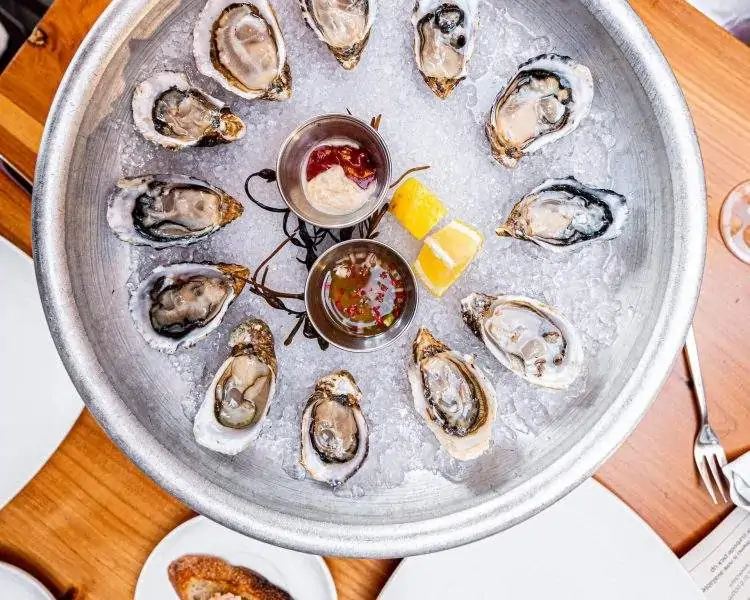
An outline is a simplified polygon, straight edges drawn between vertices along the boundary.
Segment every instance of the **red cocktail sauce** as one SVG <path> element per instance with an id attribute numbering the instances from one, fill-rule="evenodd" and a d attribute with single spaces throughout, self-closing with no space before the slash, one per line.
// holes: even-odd
<path id="1" fill-rule="evenodd" d="M 306 167 L 307 182 L 311 180 L 318 175 L 337 165 L 342 167 L 347 177 L 354 182 L 362 189 L 366 189 L 376 180 L 376 168 L 372 161 L 371 156 L 365 151 L 350 145 L 323 145 L 316 148 L 311 152 Z"/>

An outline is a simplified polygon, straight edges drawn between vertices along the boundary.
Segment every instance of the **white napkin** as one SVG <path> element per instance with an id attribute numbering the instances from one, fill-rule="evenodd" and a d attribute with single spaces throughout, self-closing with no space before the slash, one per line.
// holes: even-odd
<path id="1" fill-rule="evenodd" d="M 732 462 L 723 467 L 723 472 L 729 483 L 731 499 L 736 506 L 748 511 L 750 511 L 750 452 L 747 452 Z"/>

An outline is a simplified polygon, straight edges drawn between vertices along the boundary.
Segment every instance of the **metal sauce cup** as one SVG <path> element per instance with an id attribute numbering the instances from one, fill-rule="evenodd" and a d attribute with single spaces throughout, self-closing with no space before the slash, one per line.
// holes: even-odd
<path id="1" fill-rule="evenodd" d="M 313 265 L 308 275 L 305 290 L 305 301 L 307 313 L 314 327 L 322 337 L 332 344 L 344 350 L 355 352 L 370 352 L 388 346 L 401 336 L 410 326 L 415 316 L 418 304 L 418 297 L 416 279 L 407 261 L 392 248 L 382 243 L 365 239 L 353 239 L 335 245 L 322 254 Z M 397 269 L 402 276 L 405 296 L 405 304 L 402 312 L 393 324 L 384 332 L 369 336 L 354 335 L 345 329 L 329 315 L 323 299 L 323 286 L 326 275 L 340 260 L 353 253 L 358 252 L 373 252 L 387 261 L 397 265 Z"/>
<path id="2" fill-rule="evenodd" d="M 337 114 L 329 114 L 316 117 L 304 123 L 289 135 L 282 145 L 277 160 L 277 182 L 279 190 L 288 207 L 301 219 L 313 225 L 326 228 L 341 228 L 353 226 L 371 216 L 385 201 L 391 176 L 391 161 L 388 149 L 380 134 L 368 124 L 352 116 Z M 302 173 L 303 164 L 310 150 L 328 140 L 346 138 L 358 143 L 363 150 L 369 153 L 376 167 L 377 175 L 373 196 L 361 207 L 352 213 L 340 215 L 332 215 L 317 210 L 309 203 L 303 190 Z"/>

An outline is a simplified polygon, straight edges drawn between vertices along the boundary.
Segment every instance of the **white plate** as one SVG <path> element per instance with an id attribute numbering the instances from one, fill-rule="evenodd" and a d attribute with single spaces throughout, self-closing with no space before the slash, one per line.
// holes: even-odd
<path id="1" fill-rule="evenodd" d="M 336 600 L 336 590 L 330 573 L 322 558 L 277 547 L 254 540 L 217 524 L 202 516 L 198 516 L 179 526 L 162 539 L 145 562 L 137 583 L 134 600 L 176 600 L 177 596 L 168 578 L 167 569 L 172 561 L 186 554 L 202 554 L 216 556 L 232 564 L 252 569 L 289 593 L 296 600 Z"/>
<path id="2" fill-rule="evenodd" d="M 0 562 L 0 597 L 4 600 L 55 600 L 54 596 L 36 579 L 24 571 L 12 565 L 6 563 Z"/>
<path id="3" fill-rule="evenodd" d="M 594 480 L 588 480 L 576 490 L 542 513 L 507 531 L 482 541 L 452 550 L 404 560 L 379 596 L 379 600 L 411 600 L 415 598 L 429 598 L 433 600 L 454 600 L 458 598 L 532 600 L 668 600 L 705 600 L 676 557 L 658 536 L 628 507 Z"/>
<path id="4" fill-rule="evenodd" d="M 65 437 L 81 412 L 83 405 L 62 364 L 49 334 L 37 288 L 32 261 L 12 244 L 0 237 L 0 312 L 0 420 L 0 509 L 9 502 L 43 466 Z"/>

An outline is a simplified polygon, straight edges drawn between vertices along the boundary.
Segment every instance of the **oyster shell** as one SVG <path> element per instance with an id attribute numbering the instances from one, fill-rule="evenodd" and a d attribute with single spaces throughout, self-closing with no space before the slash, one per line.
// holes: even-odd
<path id="1" fill-rule="evenodd" d="M 471 460 L 483 454 L 489 446 L 492 433 L 492 425 L 497 413 L 495 390 L 476 365 L 474 357 L 451 350 L 447 345 L 433 337 L 427 329 L 420 328 L 413 346 L 414 365 L 407 370 L 416 411 L 420 414 L 446 451 L 458 460 Z"/>
<path id="2" fill-rule="evenodd" d="M 209 146 L 239 140 L 244 136 L 246 129 L 242 120 L 236 115 L 221 101 L 192 86 L 184 73 L 165 71 L 156 74 L 138 84 L 135 89 L 132 99 L 132 111 L 136 128 L 147 140 L 172 150 L 193 146 Z"/>
<path id="3" fill-rule="evenodd" d="M 491 144 L 493 154 L 498 161 L 507 167 L 514 168 L 523 156 L 559 139 L 575 130 L 590 110 L 594 92 L 593 79 L 589 69 L 565 56 L 546 54 L 532 59 L 520 65 L 518 71 L 505 88 L 498 94 L 485 127 L 486 134 Z"/>
<path id="4" fill-rule="evenodd" d="M 461 310 L 463 319 L 501 364 L 519 376 L 533 384 L 554 389 L 563 389 L 570 385 L 579 374 L 583 360 L 583 353 L 578 334 L 568 319 L 552 308 L 531 298 L 510 295 L 492 296 L 474 292 L 461 301 Z"/>
<path id="5" fill-rule="evenodd" d="M 575 249 L 592 242 L 613 239 L 620 235 L 629 212 L 625 197 L 610 190 L 589 187 L 570 177 L 565 179 L 549 179 L 522 198 L 514 207 L 504 224 L 496 229 L 497 235 L 531 241 L 544 248 L 556 252 L 562 252 Z"/>
<path id="6" fill-rule="evenodd" d="M 198 69 L 202 74 L 215 80 L 228 90 L 246 99 L 284 100 L 291 96 L 291 76 L 284 39 L 273 7 L 268 0 L 208 0 L 199 16 L 194 29 L 193 40 L 194 55 Z"/>
<path id="7" fill-rule="evenodd" d="M 242 290 L 249 272 L 245 267 L 229 264 L 179 263 L 155 268 L 130 295 L 130 312 L 137 328 L 149 345 L 161 351 L 172 353 L 181 347 L 190 347 L 213 331 L 221 322 L 229 306 Z"/>
<path id="8" fill-rule="evenodd" d="M 231 354 L 216 372 L 194 421 L 194 435 L 197 442 L 208 449 L 230 455 L 234 455 L 246 449 L 257 436 L 270 407 L 275 392 L 278 369 L 274 348 L 273 336 L 267 324 L 261 320 L 251 319 L 239 325 L 230 335 L 229 343 Z"/>
<path id="9" fill-rule="evenodd" d="M 369 40 L 370 33 L 376 12 L 377 0 L 299 0 L 303 15 L 307 23 L 321 41 L 327 45 L 343 68 L 350 70 L 354 69 L 359 63 L 363 51 Z"/>
<path id="10" fill-rule="evenodd" d="M 301 463 L 313 479 L 335 486 L 344 482 L 357 472 L 362 465 L 368 453 L 368 426 L 359 406 L 362 394 L 351 374 L 346 371 L 339 371 L 319 379 L 303 413 L 301 425 Z"/>
<path id="11" fill-rule="evenodd" d="M 107 220 L 110 227 L 121 240 L 134 244 L 163 248 L 179 245 L 183 246 L 191 244 L 209 235 L 240 216 L 244 210 L 242 204 L 222 190 L 204 181 L 183 175 L 147 175 L 118 180 L 117 186 L 108 203 Z"/>
<path id="12" fill-rule="evenodd" d="M 441 0 L 417 0 L 412 17 L 414 32 L 414 53 L 417 66 L 430 89 L 441 99 L 445 99 L 467 75 L 467 67 L 475 46 L 478 24 L 478 0 L 455 0 L 451 2 L 445 2 Z"/>

